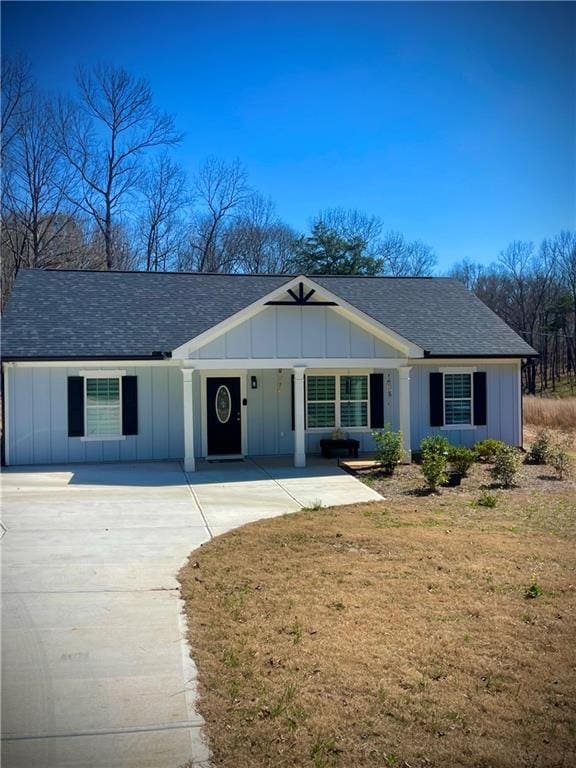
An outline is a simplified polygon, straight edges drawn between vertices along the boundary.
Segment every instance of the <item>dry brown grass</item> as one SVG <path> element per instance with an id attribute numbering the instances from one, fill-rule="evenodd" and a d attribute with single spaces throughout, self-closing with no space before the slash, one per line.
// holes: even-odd
<path id="1" fill-rule="evenodd" d="M 523 397 L 524 420 L 526 424 L 544 428 L 556 428 L 566 432 L 572 431 L 576 430 L 576 397 L 569 397 L 558 399 L 530 396 Z"/>
<path id="2" fill-rule="evenodd" d="M 576 765 L 575 657 L 576 609 L 576 502 L 572 490 L 525 493 L 501 492 L 495 510 L 477 506 L 471 497 L 396 498 L 392 501 L 305 512 L 252 524 L 220 537 L 195 552 L 180 574 L 194 656 L 199 670 L 200 710 L 205 718 L 215 765 L 225 768 L 253 768 L 295 766 L 354 768 L 367 766 L 552 768 Z M 531 600 L 524 595 L 535 579 L 544 593 Z"/>

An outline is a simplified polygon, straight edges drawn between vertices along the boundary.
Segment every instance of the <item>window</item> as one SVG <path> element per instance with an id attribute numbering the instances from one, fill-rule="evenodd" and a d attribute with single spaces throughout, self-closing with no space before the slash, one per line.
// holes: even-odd
<path id="1" fill-rule="evenodd" d="M 368 426 L 368 381 L 367 376 L 357 375 L 353 376 L 340 376 L 340 427 L 364 427 Z"/>
<path id="2" fill-rule="evenodd" d="M 116 436 L 121 435 L 122 431 L 121 404 L 121 390 L 119 377 L 109 378 L 85 378 L 86 393 L 86 437 Z"/>
<path id="3" fill-rule="evenodd" d="M 472 373 L 444 373 L 444 398 L 445 416 L 444 421 L 445 425 L 468 425 L 472 424 Z"/>
<path id="4" fill-rule="evenodd" d="M 307 425 L 310 428 L 325 427 L 336 427 L 336 376 L 309 376 L 307 379 L 307 398 L 308 402 Z"/>
<path id="5" fill-rule="evenodd" d="M 368 426 L 368 376 L 364 375 L 334 375 L 330 376 L 307 376 L 307 428 L 313 428 L 360 428 Z"/>

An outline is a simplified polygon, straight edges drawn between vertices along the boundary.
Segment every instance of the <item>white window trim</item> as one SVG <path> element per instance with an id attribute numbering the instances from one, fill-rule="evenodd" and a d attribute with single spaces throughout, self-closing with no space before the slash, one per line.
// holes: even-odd
<path id="1" fill-rule="evenodd" d="M 126 375 L 126 371 L 112 370 L 99 370 L 97 371 L 86 370 L 78 372 L 84 378 L 84 417 L 85 431 L 87 428 L 88 420 L 87 379 L 108 378 L 117 378 L 119 381 L 119 399 L 120 421 L 120 428 L 122 428 L 122 409 L 123 405 L 122 400 L 122 377 Z M 119 441 L 125 440 L 126 436 L 120 433 L 119 434 L 84 435 L 79 439 L 83 442 L 96 442 Z"/>
<path id="2" fill-rule="evenodd" d="M 474 397 L 473 374 L 477 371 L 476 367 L 444 367 L 439 369 L 439 372 L 443 374 L 443 418 L 444 424 L 440 429 L 445 431 L 466 430 L 475 430 L 477 426 L 472 423 L 458 424 L 446 424 L 446 402 L 447 400 L 445 392 L 445 374 L 469 374 L 471 378 L 470 414 L 472 419 L 474 414 Z M 469 399 L 467 398 L 450 398 L 453 399 Z"/>
<path id="3" fill-rule="evenodd" d="M 306 372 L 305 378 L 307 379 L 312 376 L 334 377 L 336 380 L 335 394 L 336 396 L 334 401 L 308 401 L 308 387 L 306 382 L 306 398 L 305 402 L 306 416 L 306 425 L 308 422 L 308 406 L 309 402 L 335 402 L 335 425 L 323 427 L 306 427 L 306 432 L 313 433 L 325 433 L 340 429 L 347 432 L 362 433 L 367 433 L 371 431 L 370 422 L 371 405 L 370 398 L 370 385 L 369 372 L 353 370 L 337 372 L 331 371 Z M 345 427 L 341 425 L 341 393 L 340 378 L 349 376 L 364 376 L 367 380 L 367 399 L 353 402 L 367 402 L 367 426 L 359 427 Z"/>

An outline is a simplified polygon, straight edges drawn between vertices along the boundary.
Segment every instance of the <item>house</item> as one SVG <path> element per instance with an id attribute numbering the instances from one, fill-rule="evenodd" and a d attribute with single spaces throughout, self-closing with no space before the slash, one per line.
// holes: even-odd
<path id="1" fill-rule="evenodd" d="M 291 455 L 295 466 L 305 466 L 307 455 L 319 452 L 319 440 L 330 436 L 336 428 L 359 440 L 362 452 L 373 451 L 372 431 L 388 424 L 402 431 L 406 460 L 426 435 L 446 434 L 454 444 L 470 445 L 489 436 L 516 446 L 522 444 L 521 363 L 536 352 L 458 281 L 445 278 L 407 278 L 27 270 L 18 275 L 5 317 L 2 352 L 4 385 L 5 463 L 11 465 L 174 459 L 183 460 L 186 470 L 193 471 L 198 457 L 224 458 L 263 455 Z"/>

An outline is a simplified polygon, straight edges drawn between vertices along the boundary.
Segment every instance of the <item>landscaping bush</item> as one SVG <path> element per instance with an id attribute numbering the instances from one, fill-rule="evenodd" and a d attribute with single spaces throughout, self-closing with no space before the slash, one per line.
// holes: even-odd
<path id="1" fill-rule="evenodd" d="M 425 453 L 432 453 L 448 455 L 451 446 L 448 440 L 445 436 L 435 435 L 422 439 L 420 446 L 420 451 L 423 459 Z"/>
<path id="2" fill-rule="evenodd" d="M 428 487 L 432 492 L 436 492 L 439 488 L 447 482 L 448 478 L 446 470 L 447 468 L 447 455 L 444 453 L 430 451 L 423 451 L 422 456 L 421 470 L 425 478 Z"/>
<path id="3" fill-rule="evenodd" d="M 392 431 L 390 425 L 386 424 L 383 431 L 374 431 L 372 435 L 376 443 L 375 459 L 380 463 L 387 474 L 392 475 L 397 465 L 403 459 L 403 441 L 401 431 Z"/>
<path id="4" fill-rule="evenodd" d="M 487 463 L 492 463 L 495 459 L 499 451 L 507 445 L 501 441 L 493 438 L 490 438 L 477 442 L 474 447 L 474 452 L 476 453 L 478 460 Z"/>
<path id="5" fill-rule="evenodd" d="M 466 477 L 470 468 L 476 460 L 476 455 L 474 451 L 468 448 L 461 446 L 451 446 L 448 453 L 448 459 L 454 470 L 460 473 L 464 477 Z"/>
<path id="6" fill-rule="evenodd" d="M 516 449 L 507 445 L 503 445 L 497 453 L 494 459 L 494 465 L 491 470 L 493 478 L 505 487 L 511 487 L 514 483 L 515 478 L 520 464 L 520 457 Z"/>
<path id="7" fill-rule="evenodd" d="M 561 446 L 556 446 L 551 448 L 548 455 L 548 462 L 555 470 L 559 480 L 563 480 L 570 467 L 570 457 L 567 451 Z"/>
<path id="8" fill-rule="evenodd" d="M 546 430 L 542 430 L 537 436 L 529 451 L 526 459 L 528 463 L 540 465 L 546 464 L 551 454 L 552 448 L 550 433 Z"/>
<path id="9" fill-rule="evenodd" d="M 436 492 L 440 486 L 445 484 L 448 481 L 447 470 L 448 457 L 450 449 L 450 445 L 447 438 L 440 435 L 424 438 L 421 442 L 420 446 L 421 458 L 421 470 L 425 478 L 428 487 L 431 491 Z"/>

